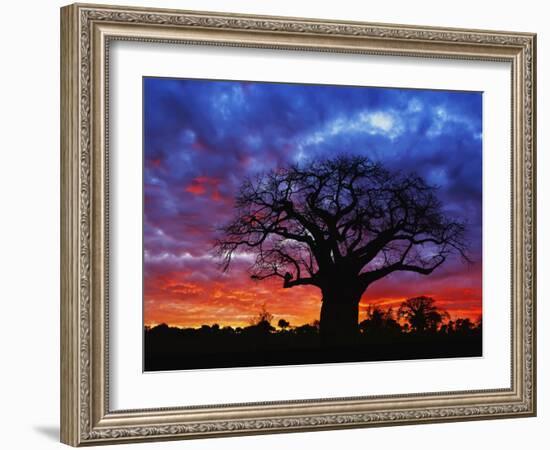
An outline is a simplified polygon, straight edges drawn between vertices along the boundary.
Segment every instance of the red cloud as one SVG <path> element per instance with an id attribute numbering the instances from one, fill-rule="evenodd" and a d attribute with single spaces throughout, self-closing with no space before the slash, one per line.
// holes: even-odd
<path id="1" fill-rule="evenodd" d="M 219 201 L 222 200 L 222 197 L 218 189 L 215 189 L 211 196 L 211 199 L 215 201 Z"/>
<path id="2" fill-rule="evenodd" d="M 318 289 L 311 287 L 284 289 L 277 280 L 258 282 L 252 282 L 245 273 L 234 274 L 230 277 L 218 276 L 214 279 L 212 275 L 198 281 L 194 272 L 179 271 L 171 273 L 167 276 L 153 276 L 146 278 L 145 309 L 145 324 L 165 323 L 185 327 L 195 327 L 205 324 L 217 323 L 221 326 L 245 326 L 259 310 L 265 304 L 276 320 L 283 318 L 290 321 L 294 325 L 300 325 L 318 319 L 321 298 Z M 481 288 L 457 288 L 446 286 L 424 291 L 422 289 L 416 294 L 432 296 L 439 306 L 449 312 L 453 320 L 459 317 L 468 318 L 476 322 L 482 314 Z M 395 311 L 409 295 L 372 295 L 363 297 L 360 307 L 360 321 L 364 318 L 365 310 L 368 304 L 377 304 L 385 308 L 392 307 Z M 167 304 L 178 305 L 167 308 Z M 387 290 L 381 287 L 380 291 Z"/>
<path id="3" fill-rule="evenodd" d="M 205 187 L 203 185 L 197 184 L 193 184 L 188 185 L 185 190 L 187 192 L 189 192 L 195 195 L 203 195 L 206 191 Z"/>
<path id="4" fill-rule="evenodd" d="M 195 195 L 202 195 L 209 191 L 213 200 L 215 195 L 220 196 L 219 192 L 218 187 L 221 181 L 217 178 L 204 176 L 200 176 L 193 178 L 191 182 L 185 189 L 186 192 L 189 192 Z"/>
<path id="5" fill-rule="evenodd" d="M 180 258 L 179 262 L 169 260 L 146 263 L 144 316 L 145 324 L 165 323 L 185 327 L 195 327 L 204 324 L 213 324 L 239 326 L 247 325 L 264 303 L 276 321 L 283 318 L 298 326 L 319 319 L 321 293 L 317 288 L 307 286 L 284 289 L 279 280 L 252 281 L 246 271 L 249 261 L 237 261 L 230 274 L 222 273 L 214 259 L 206 257 L 202 252 L 196 252 Z M 408 280 L 393 279 L 378 283 L 367 290 L 361 301 L 359 321 L 364 319 L 367 305 L 374 304 L 396 310 L 403 301 L 413 296 L 426 295 L 434 298 L 439 307 L 449 312 L 453 320 L 460 317 L 477 321 L 482 315 L 482 302 L 481 267 L 472 267 L 444 274 L 439 278 L 417 276 Z M 198 225 L 193 235 L 193 239 L 199 239 L 201 230 Z M 209 186 L 208 179 L 200 179 L 203 186 Z"/>

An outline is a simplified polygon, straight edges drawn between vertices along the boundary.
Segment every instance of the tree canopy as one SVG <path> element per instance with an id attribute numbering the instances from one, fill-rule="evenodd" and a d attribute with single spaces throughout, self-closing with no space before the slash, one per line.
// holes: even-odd
<path id="1" fill-rule="evenodd" d="M 333 283 L 335 273 L 342 279 L 343 274 L 356 280 L 363 288 L 393 272 L 406 271 L 427 275 L 443 264 L 451 253 L 455 253 L 468 260 L 464 223 L 445 214 L 443 206 L 437 197 L 437 187 L 430 185 L 417 175 L 393 172 L 363 156 L 340 156 L 335 158 L 299 164 L 260 174 L 243 182 L 236 198 L 235 217 L 223 229 L 216 246 L 227 270 L 234 255 L 239 252 L 255 253 L 255 260 L 250 269 L 252 278 L 258 280 L 275 277 L 280 278 L 285 289 L 300 285 L 313 285 L 322 289 L 329 283 Z"/>

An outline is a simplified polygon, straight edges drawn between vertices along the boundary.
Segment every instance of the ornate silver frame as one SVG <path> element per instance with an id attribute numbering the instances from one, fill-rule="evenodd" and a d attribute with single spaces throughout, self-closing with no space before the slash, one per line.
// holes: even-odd
<path id="1" fill-rule="evenodd" d="M 74 446 L 168 439 L 191 438 L 466 420 L 532 416 L 536 414 L 535 264 L 536 258 L 535 133 L 536 35 L 527 33 L 441 28 L 183 11 L 74 4 L 61 9 L 61 394 L 61 441 Z M 108 51 L 110 42 L 115 39 L 337 52 L 506 61 L 512 66 L 512 290 L 512 383 L 508 389 L 276 402 L 151 410 L 110 411 L 108 393 L 108 300 L 105 295 L 108 282 L 107 264 L 107 164 L 108 112 L 106 108 Z"/>

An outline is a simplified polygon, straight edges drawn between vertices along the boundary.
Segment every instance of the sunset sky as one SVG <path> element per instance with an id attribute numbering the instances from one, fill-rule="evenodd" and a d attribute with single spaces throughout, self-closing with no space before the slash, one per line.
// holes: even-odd
<path id="1" fill-rule="evenodd" d="M 175 326 L 192 327 L 208 324 L 246 326 L 264 304 L 277 320 L 283 317 L 295 326 L 319 319 L 321 292 L 310 285 L 283 290 L 281 279 L 253 281 L 247 269 L 253 260 L 250 254 L 239 255 L 227 273 L 222 272 L 212 250 L 218 228 L 230 220 L 233 214 L 234 196 L 244 178 L 262 172 L 322 157 L 333 157 L 341 153 L 365 155 L 392 170 L 415 172 L 431 184 L 439 186 L 438 195 L 447 214 L 466 222 L 472 264 L 466 264 L 457 258 L 451 258 L 429 276 L 411 273 L 395 273 L 369 287 L 362 298 L 359 320 L 363 320 L 367 304 L 395 306 L 407 298 L 420 295 L 430 296 L 453 317 L 469 317 L 476 321 L 481 315 L 482 290 L 481 262 L 482 178 L 482 93 L 224 81 L 144 78 L 144 320 L 146 325 L 165 323 Z"/>

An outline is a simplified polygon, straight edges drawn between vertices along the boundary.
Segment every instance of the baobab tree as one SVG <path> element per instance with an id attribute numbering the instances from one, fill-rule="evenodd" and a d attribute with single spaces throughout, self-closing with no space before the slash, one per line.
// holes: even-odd
<path id="1" fill-rule="evenodd" d="M 362 295 L 372 284 L 398 271 L 429 275 L 444 263 L 453 252 L 467 260 L 464 223 L 446 216 L 436 195 L 437 188 L 428 184 L 418 175 L 392 172 L 363 156 L 339 156 L 331 159 L 313 161 L 263 173 L 244 181 L 236 197 L 234 219 L 222 229 L 216 247 L 223 261 L 223 269 L 227 270 L 233 257 L 239 253 L 255 254 L 255 259 L 249 270 L 253 279 L 281 278 L 283 288 L 311 285 L 320 289 L 322 296 L 320 316 L 320 332 L 322 344 L 339 345 L 351 342 L 358 331 L 358 306 Z"/>

